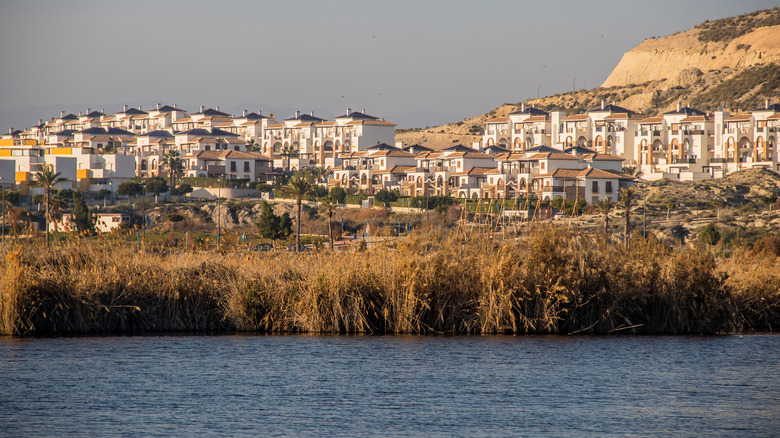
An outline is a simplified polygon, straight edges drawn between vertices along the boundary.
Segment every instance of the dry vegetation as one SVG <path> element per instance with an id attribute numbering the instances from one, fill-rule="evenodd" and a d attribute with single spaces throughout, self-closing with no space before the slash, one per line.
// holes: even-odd
<path id="1" fill-rule="evenodd" d="M 704 247 L 692 249 L 636 238 L 630 252 L 621 245 L 611 245 L 605 252 L 597 239 L 556 228 L 543 228 L 514 240 L 496 241 L 478 234 L 422 232 L 389 246 L 379 246 L 366 251 L 294 253 L 140 252 L 127 245 L 72 243 L 46 249 L 26 243 L 0 249 L 0 332 L 17 335 L 194 331 L 238 331 L 284 333 L 482 333 L 706 333 L 772 331 L 780 321 L 780 265 L 774 240 L 754 251 L 740 250 L 730 256 L 718 256 Z"/>

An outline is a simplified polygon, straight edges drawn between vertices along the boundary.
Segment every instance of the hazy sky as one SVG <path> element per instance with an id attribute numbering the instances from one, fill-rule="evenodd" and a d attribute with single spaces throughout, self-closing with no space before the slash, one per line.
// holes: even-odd
<path id="1" fill-rule="evenodd" d="M 0 56 L 3 64 L 0 85 L 0 129 L 27 126 L 62 109 L 77 111 L 89 105 L 114 112 L 126 104 L 176 103 L 192 111 L 202 104 L 240 111 L 241 107 L 340 114 L 349 106 L 408 125 L 424 126 L 483 113 L 502 103 L 571 90 L 575 79 L 577 88 L 592 88 L 602 83 L 624 53 L 648 37 L 661 36 L 687 29 L 700 22 L 778 6 L 778 0 L 657 0 L 649 2 L 614 0 L 565 1 L 341 0 L 254 1 L 146 0 L 120 1 L 0 0 Z M 277 113 L 277 119 L 292 115 Z"/>

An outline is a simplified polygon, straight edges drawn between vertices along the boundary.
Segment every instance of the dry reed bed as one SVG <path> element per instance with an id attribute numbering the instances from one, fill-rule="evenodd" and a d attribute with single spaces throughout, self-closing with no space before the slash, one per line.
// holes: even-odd
<path id="1" fill-rule="evenodd" d="M 659 242 L 636 239 L 630 251 L 615 245 L 606 250 L 592 238 L 558 229 L 544 229 L 510 242 L 496 242 L 476 235 L 419 233 L 399 243 L 396 248 L 380 247 L 356 253 L 193 253 L 157 254 L 119 245 L 75 243 L 49 249 L 21 244 L 0 250 L 0 333 L 19 335 L 193 331 L 235 331 L 337 333 L 520 333 L 711 333 L 772 330 L 780 321 L 780 267 L 777 257 L 741 252 L 728 258 L 716 258 L 710 251 L 671 248 Z"/>

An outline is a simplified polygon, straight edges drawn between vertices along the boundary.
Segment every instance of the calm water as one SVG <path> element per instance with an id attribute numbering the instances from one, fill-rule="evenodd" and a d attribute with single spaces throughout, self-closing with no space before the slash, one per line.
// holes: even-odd
<path id="1" fill-rule="evenodd" d="M 780 335 L 716 337 L 437 337 L 219 336 L 97 337 L 39 339 L 0 338 L 0 436 L 234 436 L 239 435 L 260 436 L 519 436 L 780 436 Z"/>

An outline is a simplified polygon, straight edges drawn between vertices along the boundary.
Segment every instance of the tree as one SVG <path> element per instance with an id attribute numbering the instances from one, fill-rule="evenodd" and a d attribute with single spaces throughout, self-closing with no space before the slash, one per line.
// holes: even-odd
<path id="1" fill-rule="evenodd" d="M 193 192 L 193 187 L 189 184 L 185 183 L 180 185 L 174 189 L 172 189 L 172 193 L 175 189 L 175 194 L 180 195 L 184 195 Z"/>
<path id="2" fill-rule="evenodd" d="M 719 231 L 717 227 L 714 223 L 710 222 L 709 224 L 705 226 L 702 230 L 699 235 L 700 240 L 704 243 L 711 246 L 716 245 L 720 240 L 721 236 Z"/>
<path id="3" fill-rule="evenodd" d="M 299 151 L 291 145 L 285 145 L 282 150 L 281 153 L 282 156 L 287 158 L 287 164 L 286 169 L 289 173 L 290 167 L 290 162 L 292 158 L 299 158 Z"/>
<path id="4" fill-rule="evenodd" d="M 158 194 L 167 192 L 169 188 L 167 182 L 161 177 L 151 177 L 144 182 L 145 190 L 155 194 L 155 203 L 158 203 Z"/>
<path id="5" fill-rule="evenodd" d="M 666 204 L 667 212 L 667 222 L 669 222 L 670 218 L 670 212 L 671 210 L 676 208 L 676 204 L 672 201 L 671 201 Z"/>
<path id="6" fill-rule="evenodd" d="M 343 204 L 346 198 L 347 194 L 344 188 L 338 187 L 333 187 L 330 191 L 328 197 L 335 203 L 339 204 Z"/>
<path id="7" fill-rule="evenodd" d="M 685 240 L 690 232 L 689 230 L 680 224 L 678 224 L 668 230 L 673 238 L 679 240 L 681 245 L 685 245 Z"/>
<path id="8" fill-rule="evenodd" d="M 772 206 L 777 200 L 778 199 L 776 195 L 772 194 L 765 196 L 762 198 L 762 202 L 768 205 L 769 209 L 769 211 L 772 211 Z"/>
<path id="9" fill-rule="evenodd" d="M 398 199 L 398 195 L 396 192 L 385 189 L 380 189 L 375 195 L 375 201 L 384 205 L 388 207 L 390 202 L 394 202 Z"/>
<path id="10" fill-rule="evenodd" d="M 273 209 L 269 203 L 265 201 L 262 201 L 261 206 L 261 213 L 257 222 L 255 223 L 261 238 L 277 239 L 279 236 L 280 222 L 280 218 L 274 214 Z"/>
<path id="11" fill-rule="evenodd" d="M 639 168 L 638 166 L 623 166 L 622 168 L 622 172 L 637 179 L 641 178 L 641 176 L 643 173 Z"/>
<path id="12" fill-rule="evenodd" d="M 261 150 L 261 145 L 257 143 L 256 143 L 254 139 L 251 139 L 249 143 L 247 143 L 246 148 L 247 151 L 252 152 L 260 152 Z"/>
<path id="13" fill-rule="evenodd" d="M 614 208 L 616 204 L 609 198 L 599 200 L 596 204 L 596 206 L 600 213 L 604 215 L 604 224 L 605 242 L 604 246 L 606 250 L 608 240 L 609 228 L 609 215 Z"/>
<path id="14" fill-rule="evenodd" d="M 73 220 L 79 233 L 88 234 L 94 233 L 95 221 L 85 202 L 82 194 L 79 190 L 73 193 Z"/>
<path id="15" fill-rule="evenodd" d="M 143 187 L 140 183 L 133 181 L 127 181 L 120 184 L 117 189 L 117 194 L 121 196 L 126 196 L 131 197 L 141 195 L 143 192 Z"/>
<path id="16" fill-rule="evenodd" d="M 36 185 L 44 189 L 46 209 L 45 212 L 45 238 L 46 246 L 49 247 L 49 232 L 50 210 L 50 204 L 51 192 L 57 183 L 63 180 L 60 176 L 60 172 L 54 172 L 53 167 L 45 166 L 34 175 L 34 180 Z"/>
<path id="17" fill-rule="evenodd" d="M 170 148 L 163 156 L 159 164 L 168 168 L 168 172 L 170 180 L 170 187 L 176 187 L 176 178 L 183 175 L 184 168 L 182 159 L 178 151 L 171 149 Z"/>
<path id="18" fill-rule="evenodd" d="M 635 197 L 635 192 L 629 188 L 621 188 L 619 191 L 619 203 L 621 207 L 625 210 L 625 242 L 626 248 L 630 248 L 630 211 L 634 203 Z"/>
<path id="19" fill-rule="evenodd" d="M 323 197 L 320 201 L 321 206 L 326 210 L 326 215 L 328 219 L 328 234 L 330 245 L 331 250 L 334 250 L 334 245 L 332 229 L 332 218 L 334 214 L 335 209 L 337 205 L 333 200 L 328 197 Z"/>
<path id="20" fill-rule="evenodd" d="M 300 251 L 301 212 L 302 204 L 302 199 L 311 193 L 313 189 L 313 185 L 310 180 L 306 178 L 301 174 L 297 174 L 291 177 L 287 185 L 283 186 L 281 190 L 283 196 L 295 199 L 297 208 L 297 221 L 296 244 L 296 251 Z"/>

